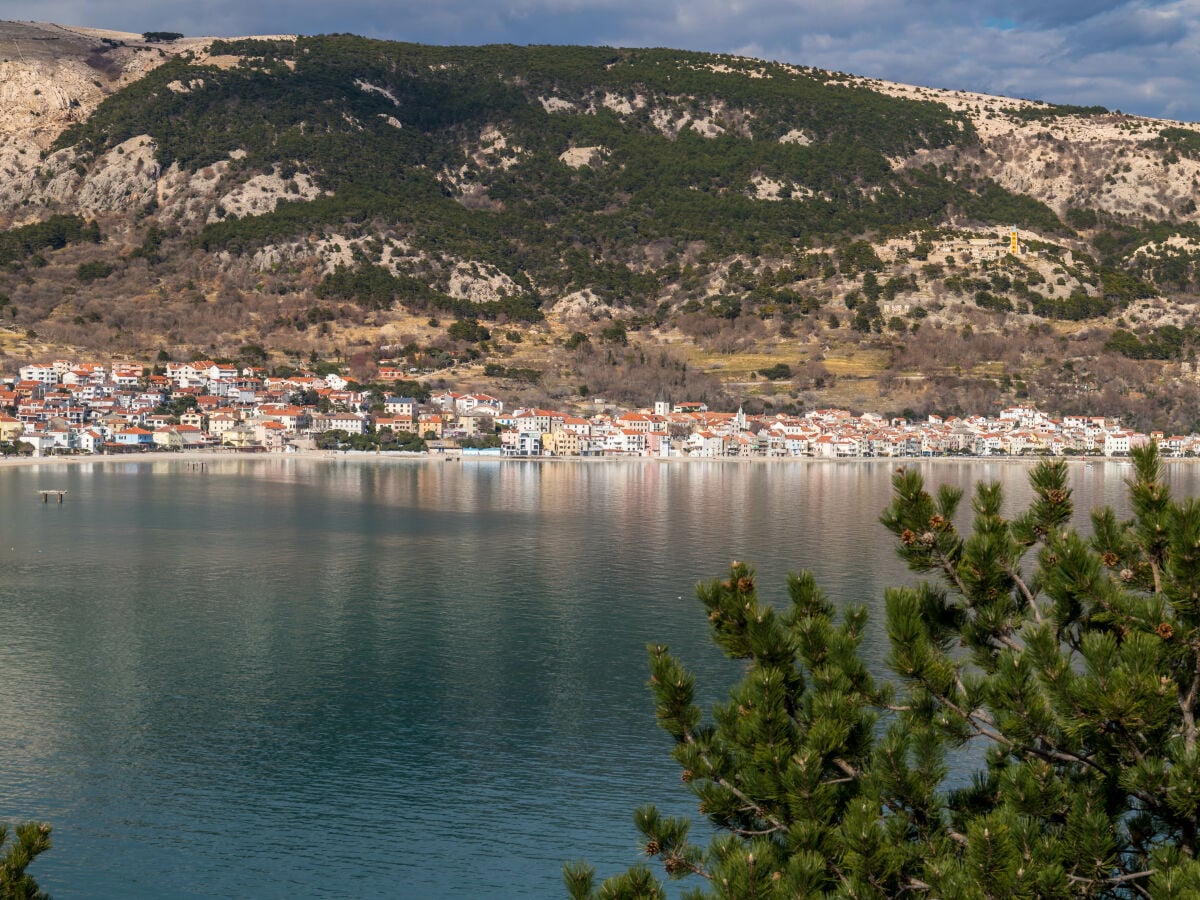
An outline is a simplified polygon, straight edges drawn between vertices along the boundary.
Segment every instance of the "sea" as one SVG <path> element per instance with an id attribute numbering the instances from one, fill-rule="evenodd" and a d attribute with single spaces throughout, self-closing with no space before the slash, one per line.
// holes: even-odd
<path id="1" fill-rule="evenodd" d="M 871 616 L 862 651 L 879 676 L 885 676 L 884 588 L 911 581 L 878 517 L 889 501 L 894 462 L 410 461 L 368 457 L 58 462 L 0 469 L 0 822 L 51 822 L 54 846 L 30 870 L 54 897 L 562 897 L 562 863 L 587 859 L 604 878 L 639 860 L 633 810 L 652 801 L 668 814 L 696 815 L 647 688 L 647 644 L 667 644 L 695 673 L 704 706 L 722 699 L 743 668 L 714 649 L 694 588 L 743 559 L 755 568 L 761 597 L 782 603 L 787 572 L 810 569 L 836 605 L 863 604 Z M 1000 480 L 1014 512 L 1029 498 L 1026 464 L 1006 461 L 914 460 L 931 486 Z M 1092 506 L 1112 503 L 1125 512 L 1126 461 L 1070 464 L 1080 527 Z M 1169 467 L 1176 495 L 1200 492 L 1200 466 Z M 67 492 L 44 503 L 41 489 Z"/>

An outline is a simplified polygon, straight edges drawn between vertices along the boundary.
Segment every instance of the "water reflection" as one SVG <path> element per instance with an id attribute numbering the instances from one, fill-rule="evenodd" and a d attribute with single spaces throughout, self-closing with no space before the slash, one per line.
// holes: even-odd
<path id="1" fill-rule="evenodd" d="M 787 571 L 810 567 L 835 603 L 866 603 L 873 615 L 865 646 L 877 671 L 886 652 L 880 603 L 884 586 L 909 580 L 877 519 L 889 498 L 892 465 L 886 463 L 668 464 L 654 462 L 551 464 L 476 461 L 453 464 L 365 460 L 212 460 L 201 473 L 164 461 L 0 470 L 0 654 L 2 817 L 40 817 L 56 823 L 56 848 L 37 864 L 55 896 L 329 895 L 324 847 L 336 846 L 349 895 L 391 894 L 400 883 L 414 896 L 561 895 L 559 863 L 583 855 L 610 872 L 635 858 L 631 810 L 649 800 L 681 814 L 693 811 L 655 724 L 645 680 L 645 643 L 668 642 L 697 672 L 707 700 L 717 699 L 738 672 L 712 650 L 692 591 L 696 580 L 720 576 L 731 558 L 752 561 L 765 595 L 782 600 Z M 921 465 L 931 485 L 1000 479 L 1015 510 L 1028 496 L 1024 465 L 936 460 Z M 1080 525 L 1093 503 L 1124 502 L 1125 464 L 1072 465 Z M 1195 466 L 1171 466 L 1170 483 L 1184 495 L 1200 487 Z M 38 503 L 35 490 L 50 484 L 70 491 L 64 505 Z"/>

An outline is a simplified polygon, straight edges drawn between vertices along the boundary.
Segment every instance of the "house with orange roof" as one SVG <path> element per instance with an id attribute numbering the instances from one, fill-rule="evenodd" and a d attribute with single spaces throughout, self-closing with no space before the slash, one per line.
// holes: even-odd
<path id="1" fill-rule="evenodd" d="M 588 419 L 569 415 L 564 415 L 561 423 L 552 423 L 552 431 L 561 430 L 566 430 L 571 431 L 581 436 L 586 436 L 590 434 L 592 429 L 592 424 Z"/>
<path id="2" fill-rule="evenodd" d="M 643 433 L 656 432 L 667 432 L 668 420 L 664 417 L 647 413 L 631 412 L 620 415 L 616 418 L 615 423 L 618 427 L 637 430 Z"/>
<path id="3" fill-rule="evenodd" d="M 184 449 L 202 448 L 211 444 L 211 439 L 209 435 L 197 426 L 182 423 L 171 428 L 182 437 Z"/>
<path id="4" fill-rule="evenodd" d="M 514 428 L 518 431 L 526 431 L 540 434 L 552 431 L 555 424 L 561 424 L 565 418 L 565 414 L 554 411 L 541 409 L 524 409 L 517 412 L 513 417 Z"/>
<path id="5" fill-rule="evenodd" d="M 389 396 L 384 399 L 384 409 L 388 414 L 396 417 L 414 419 L 417 413 L 418 404 L 415 398 L 406 396 Z"/>
<path id="6" fill-rule="evenodd" d="M 125 448 L 148 449 L 153 443 L 154 432 L 137 426 L 130 426 L 112 433 L 112 442 L 119 447 Z"/>
<path id="7" fill-rule="evenodd" d="M 106 380 L 106 374 L 102 367 L 87 365 L 75 367 L 61 376 L 60 383 L 64 385 L 73 387 L 81 385 L 100 385 Z"/>
<path id="8" fill-rule="evenodd" d="M 88 403 L 102 396 L 102 387 L 89 383 L 81 383 L 70 388 L 70 396 L 73 401 L 79 403 Z"/>
<path id="9" fill-rule="evenodd" d="M 17 418 L 24 423 L 28 423 L 45 422 L 49 417 L 50 413 L 50 409 L 43 401 L 26 401 L 19 404 L 17 408 Z"/>
<path id="10" fill-rule="evenodd" d="M 469 412 L 462 413 L 454 417 L 450 427 L 454 432 L 466 437 L 474 437 L 481 434 L 490 434 L 495 432 L 495 416 L 480 412 L 477 406 Z"/>
<path id="11" fill-rule="evenodd" d="M 625 455 L 630 456 L 645 455 L 647 445 L 646 432 L 636 428 L 615 428 L 608 434 L 606 442 L 606 455 Z"/>
<path id="12" fill-rule="evenodd" d="M 240 373 L 238 369 L 235 365 L 227 364 L 219 364 L 214 362 L 205 369 L 203 373 L 208 379 L 213 380 L 233 381 L 239 377 Z"/>
<path id="13" fill-rule="evenodd" d="M 257 441 L 254 429 L 247 425 L 239 425 L 221 433 L 220 439 L 221 446 L 227 446 L 237 449 L 252 449 L 262 447 Z"/>
<path id="14" fill-rule="evenodd" d="M 501 451 L 503 456 L 510 457 L 532 457 L 541 456 L 543 452 L 541 433 L 530 431 L 506 431 L 501 434 Z"/>
<path id="15" fill-rule="evenodd" d="M 416 433 L 423 438 L 432 433 L 435 439 L 439 439 L 443 436 L 444 426 L 444 421 L 441 414 L 435 413 L 423 413 L 418 416 Z"/>
<path id="16" fill-rule="evenodd" d="M 311 416 L 311 423 L 308 429 L 311 433 L 322 433 L 327 431 L 340 430 L 345 431 L 350 434 L 365 434 L 367 430 L 367 417 L 359 414 L 348 412 L 332 412 L 328 414 L 319 414 Z"/>
<path id="17" fill-rule="evenodd" d="M 837 439 L 834 434 L 827 433 L 823 433 L 813 441 L 813 452 L 815 457 L 822 458 L 828 458 L 832 459 L 837 457 Z"/>
<path id="18" fill-rule="evenodd" d="M 308 426 L 310 420 L 308 412 L 304 408 L 290 404 L 263 404 L 258 407 L 256 414 L 259 418 L 268 419 L 273 419 L 282 423 L 290 433 L 297 433 Z"/>
<path id="19" fill-rule="evenodd" d="M 458 399 L 464 395 L 448 390 L 433 392 L 430 397 L 430 403 L 443 408 L 453 408 L 456 404 Z"/>
<path id="20" fill-rule="evenodd" d="M 503 400 L 484 393 L 477 393 L 473 394 L 461 395 L 454 398 L 454 408 L 461 413 L 469 412 L 480 406 L 487 406 L 496 410 L 497 415 L 503 411 Z"/>
<path id="21" fill-rule="evenodd" d="M 226 432 L 238 426 L 239 422 L 237 418 L 226 413 L 217 413 L 209 417 L 208 422 L 208 432 L 219 439 Z"/>
<path id="22" fill-rule="evenodd" d="M 18 374 L 20 381 L 35 381 L 45 385 L 55 385 L 59 383 L 62 374 L 52 365 L 31 364 L 18 368 Z"/>
<path id="23" fill-rule="evenodd" d="M 406 367 L 395 365 L 381 365 L 378 370 L 376 376 L 376 380 L 382 382 L 408 380 L 409 374 Z"/>
<path id="24" fill-rule="evenodd" d="M 46 396 L 46 385 L 42 382 L 34 380 L 28 380 L 22 379 L 13 385 L 13 390 L 18 398 L 25 398 L 40 399 Z"/>
<path id="25" fill-rule="evenodd" d="M 387 429 L 395 433 L 404 432 L 415 433 L 416 429 L 416 422 L 415 418 L 403 417 L 380 416 L 375 419 L 376 428 L 380 430 Z"/>
<path id="26" fill-rule="evenodd" d="M 662 458 L 679 456 L 678 448 L 669 433 L 654 431 L 646 434 L 646 455 Z"/>
<path id="27" fill-rule="evenodd" d="M 542 446 L 546 455 L 560 457 L 574 457 L 580 455 L 581 436 L 576 432 L 564 429 L 557 429 L 542 435 Z"/>
<path id="28" fill-rule="evenodd" d="M 285 450 L 288 444 L 287 428 L 280 422 L 275 420 L 265 420 L 252 425 L 256 442 L 270 452 L 281 452 Z"/>
<path id="29" fill-rule="evenodd" d="M 980 433 L 976 437 L 974 452 L 978 455 L 992 455 L 1001 452 L 1003 448 L 1003 440 L 1004 434 L 998 431 L 994 432 L 989 431 Z"/>
<path id="30" fill-rule="evenodd" d="M 98 430 L 91 428 L 86 428 L 78 431 L 74 436 L 75 446 L 83 453 L 93 454 L 101 452 L 104 444 L 104 437 Z"/>
<path id="31" fill-rule="evenodd" d="M 17 440 L 24 430 L 24 424 L 18 419 L 9 415 L 0 414 L 0 442 L 11 442 Z"/>
<path id="32" fill-rule="evenodd" d="M 683 442 L 683 450 L 685 455 L 703 458 L 718 458 L 726 455 L 727 436 L 708 430 L 698 430 L 689 435 Z"/>
<path id="33" fill-rule="evenodd" d="M 161 450 L 179 451 L 183 449 L 183 441 L 181 435 L 170 426 L 158 427 L 153 430 L 152 442 L 154 447 Z"/>

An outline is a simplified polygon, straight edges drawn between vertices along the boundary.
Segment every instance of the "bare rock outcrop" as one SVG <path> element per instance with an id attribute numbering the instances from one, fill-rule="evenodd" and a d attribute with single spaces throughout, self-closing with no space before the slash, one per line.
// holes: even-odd
<path id="1" fill-rule="evenodd" d="M 180 48 L 147 44 L 140 35 L 117 32 L 104 32 L 37 23 L 0 22 L 0 135 L 23 146 L 45 149 L 71 124 L 86 119 L 105 97 L 139 79 L 171 57 Z"/>

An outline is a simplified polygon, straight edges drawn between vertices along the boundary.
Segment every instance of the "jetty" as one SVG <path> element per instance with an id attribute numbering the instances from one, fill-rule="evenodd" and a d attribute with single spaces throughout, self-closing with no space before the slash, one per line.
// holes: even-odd
<path id="1" fill-rule="evenodd" d="M 41 495 L 43 503 L 47 503 L 51 495 L 56 495 L 58 503 L 62 503 L 67 490 L 51 489 L 42 489 L 37 492 Z"/>

